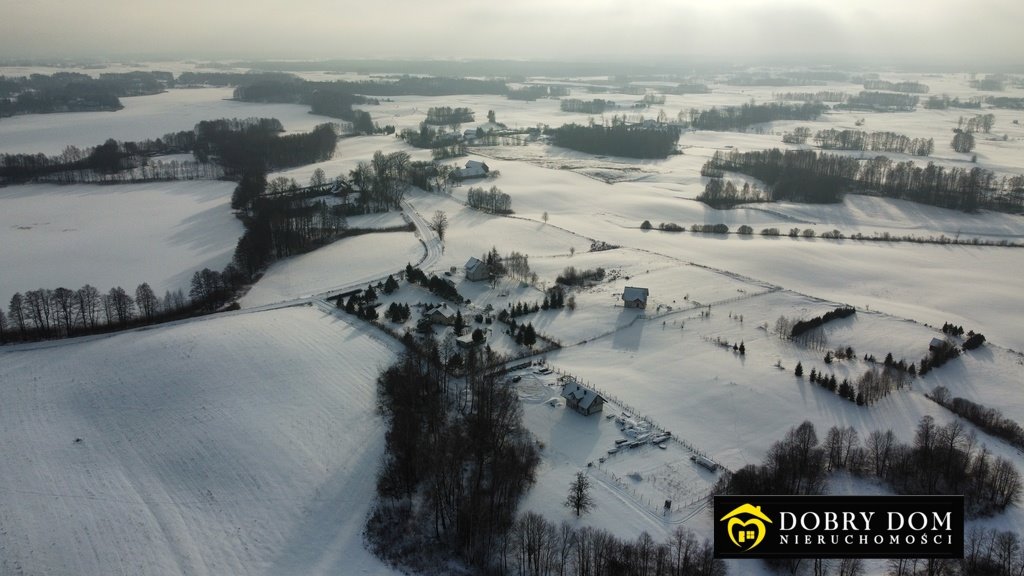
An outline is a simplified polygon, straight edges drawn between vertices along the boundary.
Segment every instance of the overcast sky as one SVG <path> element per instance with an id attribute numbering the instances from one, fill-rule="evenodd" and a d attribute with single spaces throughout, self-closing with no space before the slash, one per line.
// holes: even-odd
<path id="1" fill-rule="evenodd" d="M 454 58 L 523 58 L 557 60 L 600 60 L 650 57 L 751 61 L 808 56 L 819 62 L 836 55 L 849 59 L 977 63 L 1021 63 L 1024 58 L 1024 0 L 535 0 L 160 0 L 0 0 L 0 58 L 102 56 L 157 53 L 194 58 L 363 58 L 374 57 Z"/>

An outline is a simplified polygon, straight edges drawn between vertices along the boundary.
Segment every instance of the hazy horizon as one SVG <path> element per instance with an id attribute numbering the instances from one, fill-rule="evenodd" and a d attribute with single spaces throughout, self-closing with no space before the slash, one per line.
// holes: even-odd
<path id="1" fill-rule="evenodd" d="M 450 0 L 431 4 L 402 0 L 373 4 L 311 0 L 300 2 L 223 0 L 215 4 L 186 0 L 170 5 L 113 0 L 73 3 L 51 0 L 0 0 L 5 17 L 0 25 L 0 54 L 9 59 L 104 58 L 144 55 L 187 58 L 280 59 L 534 59 L 560 61 L 724 61 L 751 62 L 792 61 L 858 63 L 914 63 L 987 67 L 1019 63 L 1024 43 L 1013 27 L 1024 20 L 1024 3 L 994 0 L 980 0 L 969 7 L 944 0 L 889 2 L 865 0 L 845 5 L 808 0 L 687 2 L 656 0 L 641 5 L 604 0 L 587 2 L 525 0 L 500 4 L 466 0 Z"/>

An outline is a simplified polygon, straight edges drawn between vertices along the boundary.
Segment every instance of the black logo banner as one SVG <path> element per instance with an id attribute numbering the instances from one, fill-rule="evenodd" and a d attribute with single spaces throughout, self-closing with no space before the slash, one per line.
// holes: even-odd
<path id="1" fill-rule="evenodd" d="M 961 496 L 741 496 L 714 496 L 714 554 L 719 558 L 963 558 L 964 504 Z"/>

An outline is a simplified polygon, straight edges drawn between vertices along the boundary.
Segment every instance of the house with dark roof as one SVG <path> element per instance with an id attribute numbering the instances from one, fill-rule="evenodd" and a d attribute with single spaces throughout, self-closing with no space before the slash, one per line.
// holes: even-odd
<path id="1" fill-rule="evenodd" d="M 590 415 L 602 411 L 605 400 L 602 396 L 595 391 L 582 385 L 571 379 L 567 379 L 564 385 L 561 396 L 566 399 L 566 406 L 584 415 Z"/>
<path id="2" fill-rule="evenodd" d="M 644 309 L 646 308 L 649 292 L 647 288 L 633 287 L 626 287 L 622 294 L 622 298 L 625 308 L 637 308 Z"/>

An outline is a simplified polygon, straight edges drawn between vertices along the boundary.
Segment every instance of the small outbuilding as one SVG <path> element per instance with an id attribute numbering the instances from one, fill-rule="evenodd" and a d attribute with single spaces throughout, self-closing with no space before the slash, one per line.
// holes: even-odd
<path id="1" fill-rule="evenodd" d="M 625 308 L 636 308 L 645 309 L 647 304 L 649 292 L 647 288 L 633 287 L 626 287 L 622 294 L 622 298 Z"/>
<path id="2" fill-rule="evenodd" d="M 580 384 L 574 380 L 568 379 L 565 384 L 561 396 L 566 399 L 566 406 L 584 415 L 590 415 L 602 411 L 605 400 L 602 396 L 595 391 Z"/>
<path id="3" fill-rule="evenodd" d="M 931 339 L 928 350 L 929 348 L 929 352 L 940 351 L 946 348 L 948 344 L 945 340 L 935 337 Z"/>

